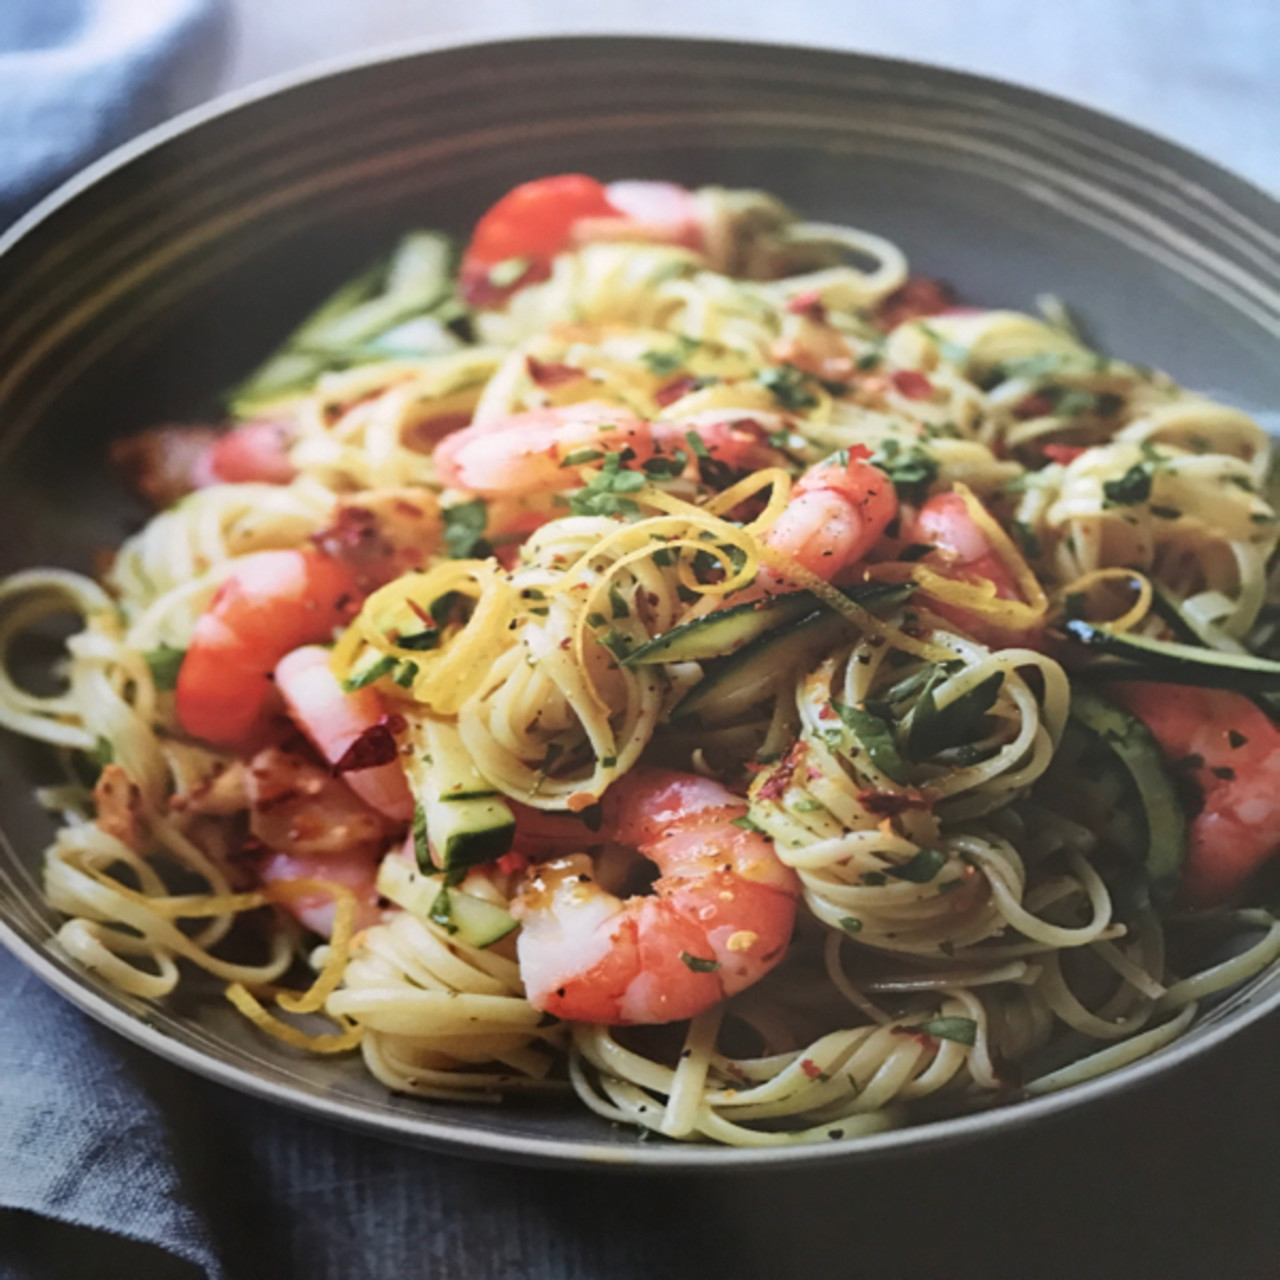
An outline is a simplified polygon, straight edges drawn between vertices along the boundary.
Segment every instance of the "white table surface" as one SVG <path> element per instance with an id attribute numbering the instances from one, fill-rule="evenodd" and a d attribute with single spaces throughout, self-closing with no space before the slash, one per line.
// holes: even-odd
<path id="1" fill-rule="evenodd" d="M 236 87 L 324 60 L 401 41 L 494 39 L 528 35 L 603 33 L 694 35 L 818 45 L 929 62 L 997 77 L 1067 97 L 1125 119 L 1207 155 L 1261 186 L 1280 191 L 1280 0 L 880 0 L 424 0 L 232 0 L 239 30 L 225 87 Z"/>

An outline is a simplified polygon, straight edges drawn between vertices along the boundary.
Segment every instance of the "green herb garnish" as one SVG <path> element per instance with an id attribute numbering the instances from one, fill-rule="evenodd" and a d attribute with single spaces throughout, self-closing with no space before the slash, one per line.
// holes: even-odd
<path id="1" fill-rule="evenodd" d="M 845 725 L 854 733 L 859 745 L 867 751 L 873 764 L 886 776 L 896 783 L 904 784 L 906 767 L 898 748 L 891 726 L 883 719 L 869 711 L 833 700 L 831 705 Z"/>
<path id="2" fill-rule="evenodd" d="M 926 686 L 915 706 L 908 735 L 907 750 L 914 760 L 924 760 L 942 751 L 962 745 L 975 730 L 997 699 L 1004 680 L 1004 672 L 994 672 L 955 698 L 944 707 L 939 708 L 934 698 L 934 688 L 948 676 L 939 668 Z"/>
<path id="3" fill-rule="evenodd" d="M 757 381 L 769 390 L 777 402 L 784 408 L 791 410 L 799 410 L 816 407 L 818 399 L 808 387 L 806 376 L 801 370 L 789 364 L 761 369 L 757 375 Z"/>
<path id="4" fill-rule="evenodd" d="M 911 883 L 924 884 L 934 879 L 947 862 L 947 854 L 941 850 L 932 848 L 922 848 L 908 862 L 887 868 L 885 874 L 893 878 Z"/>
<path id="5" fill-rule="evenodd" d="M 146 652 L 144 656 L 152 675 L 156 689 L 160 691 L 172 691 L 176 686 L 179 670 L 186 655 L 186 649 L 178 649 L 163 642 L 155 648 Z"/>
<path id="6" fill-rule="evenodd" d="M 647 479 L 641 472 L 622 469 L 623 455 L 617 451 L 606 454 L 601 470 L 580 490 L 570 495 L 568 505 L 573 514 L 583 516 L 613 516 L 638 513 L 639 506 L 627 496 L 644 488 Z"/>
<path id="7" fill-rule="evenodd" d="M 976 1043 L 977 1027 L 975 1020 L 967 1017 L 955 1016 L 953 1017 L 939 1017 L 915 1026 L 913 1030 L 941 1039 L 949 1040 L 972 1047 Z"/>
<path id="8" fill-rule="evenodd" d="M 484 558 L 492 553 L 492 547 L 483 537 L 487 521 L 487 510 L 483 499 L 475 499 L 445 508 L 442 512 L 444 523 L 444 538 L 450 557 L 455 559 Z"/>
<path id="9" fill-rule="evenodd" d="M 1152 485 L 1152 476 L 1150 466 L 1145 463 L 1135 463 L 1119 478 L 1103 482 L 1103 492 L 1107 504 L 1126 506 L 1145 502 L 1150 496 Z"/>
<path id="10" fill-rule="evenodd" d="M 384 654 L 375 661 L 355 674 L 349 676 L 342 681 L 342 688 L 347 692 L 353 692 L 366 687 L 384 676 L 389 675 L 397 664 L 397 660 L 393 656 Z"/>

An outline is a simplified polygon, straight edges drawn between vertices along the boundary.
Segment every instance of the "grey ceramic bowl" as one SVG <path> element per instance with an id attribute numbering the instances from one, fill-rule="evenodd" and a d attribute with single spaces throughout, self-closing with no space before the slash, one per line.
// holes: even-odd
<path id="1" fill-rule="evenodd" d="M 806 215 L 859 225 L 896 239 L 918 270 L 950 280 L 973 303 L 1027 308 L 1045 290 L 1067 299 L 1097 344 L 1257 411 L 1280 407 L 1280 207 L 1266 195 L 1202 159 L 1091 111 L 998 83 L 905 63 L 799 49 L 674 40 L 585 38 L 453 47 L 369 60 L 195 112 L 114 154 L 46 201 L 0 242 L 0 510 L 7 512 L 0 573 L 39 563 L 88 569 L 94 549 L 118 542 L 141 514 L 102 465 L 107 439 L 157 421 L 200 418 L 315 302 L 411 226 L 465 230 L 489 201 L 519 180 L 563 170 L 773 189 Z M 165 1008 L 142 1007 L 67 962 L 50 943 L 57 922 L 40 897 L 38 864 L 52 827 L 30 793 L 46 762 L 25 743 L 0 740 L 0 939 L 71 1001 L 143 1047 L 231 1086 L 346 1123 L 419 1143 L 506 1159 L 655 1169 L 740 1167 L 874 1156 L 991 1135 L 1136 1085 L 1219 1042 L 1280 1004 L 1280 970 L 1268 973 L 1214 1006 L 1180 1042 L 1133 1066 L 1074 1090 L 990 1112 L 832 1145 L 757 1151 L 643 1142 L 572 1106 L 456 1107 L 389 1095 L 353 1060 L 309 1060 L 260 1037 L 198 980 Z"/>

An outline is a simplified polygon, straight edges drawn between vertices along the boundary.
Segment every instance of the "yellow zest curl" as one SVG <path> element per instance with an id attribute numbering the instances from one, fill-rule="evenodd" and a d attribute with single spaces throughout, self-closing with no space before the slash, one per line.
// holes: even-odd
<path id="1" fill-rule="evenodd" d="M 1153 598 L 1153 589 L 1150 581 L 1143 573 L 1120 567 L 1111 567 L 1091 571 L 1074 580 L 1056 594 L 1061 601 L 1072 595 L 1089 595 L 1096 587 L 1110 583 L 1120 583 L 1132 589 L 1136 595 L 1132 604 L 1121 616 L 1106 621 L 1107 629 L 1118 632 L 1126 632 L 1145 619 L 1150 610 Z"/>
<path id="2" fill-rule="evenodd" d="M 338 986 L 349 959 L 356 911 L 355 895 L 345 886 L 324 880 L 299 879 L 273 883 L 264 894 L 272 902 L 286 902 L 317 894 L 327 894 L 333 898 L 335 909 L 333 928 L 325 964 L 310 988 L 302 993 L 273 992 L 276 1004 L 287 1013 L 302 1014 L 318 1012 Z M 241 983 L 232 983 L 226 989 L 225 996 L 241 1013 L 263 1031 L 292 1046 L 317 1053 L 338 1053 L 354 1048 L 361 1039 L 362 1029 L 343 1016 L 334 1019 L 342 1029 L 337 1033 L 311 1035 L 278 1019 Z"/>

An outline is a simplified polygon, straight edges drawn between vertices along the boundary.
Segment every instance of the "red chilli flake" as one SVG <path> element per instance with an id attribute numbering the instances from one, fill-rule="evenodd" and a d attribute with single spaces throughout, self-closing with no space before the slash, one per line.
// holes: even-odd
<path id="1" fill-rule="evenodd" d="M 654 400 L 660 406 L 665 407 L 698 389 L 699 381 L 695 376 L 685 376 L 667 384 L 654 393 Z"/>
<path id="2" fill-rule="evenodd" d="M 1027 420 L 1047 416 L 1053 412 L 1054 405 L 1048 397 L 1040 394 L 1033 394 L 1026 397 L 1017 403 L 1013 410 L 1015 417 L 1021 420 Z"/>
<path id="3" fill-rule="evenodd" d="M 880 302 L 874 309 L 873 318 L 878 326 L 886 332 L 907 321 L 933 315 L 955 312 L 955 295 L 949 286 L 927 277 L 912 276 L 902 286 Z"/>
<path id="4" fill-rule="evenodd" d="M 910 400 L 921 401 L 931 399 L 934 393 L 933 383 L 923 374 L 913 370 L 896 370 L 891 375 L 891 381 L 898 393 Z"/>
<path id="5" fill-rule="evenodd" d="M 526 367 L 530 377 L 539 387 L 552 387 L 579 380 L 585 375 L 581 369 L 561 363 L 541 361 L 529 354 L 526 358 Z"/>
<path id="6" fill-rule="evenodd" d="M 815 289 L 800 293 L 788 301 L 786 309 L 789 313 L 806 317 L 818 323 L 824 323 L 826 319 L 826 311 L 819 291 Z"/>
<path id="7" fill-rule="evenodd" d="M 873 456 L 872 451 L 864 444 L 858 444 L 850 447 L 847 451 L 850 461 L 857 460 L 868 460 Z"/>
<path id="8" fill-rule="evenodd" d="M 507 875 L 516 875 L 522 873 L 530 864 L 530 859 L 526 854 L 513 850 L 501 856 L 496 860 L 496 865 L 499 871 Z"/>
<path id="9" fill-rule="evenodd" d="M 333 772 L 337 776 L 350 772 L 366 770 L 391 763 L 397 759 L 398 751 L 390 721 L 395 718 L 403 724 L 403 717 L 386 717 L 386 722 L 376 724 L 363 731 L 353 742 L 333 766 Z"/>
<path id="10" fill-rule="evenodd" d="M 1073 446 L 1061 444 L 1049 444 L 1044 446 L 1043 453 L 1050 461 L 1061 464 L 1065 466 L 1087 451 L 1085 446 Z"/>
<path id="11" fill-rule="evenodd" d="M 857 797 L 859 804 L 871 814 L 884 818 L 891 818 L 914 809 L 928 810 L 931 800 L 912 788 L 901 793 L 871 790 L 860 792 Z"/>
<path id="12" fill-rule="evenodd" d="M 823 1073 L 820 1067 L 809 1058 L 803 1058 L 800 1063 L 800 1067 L 804 1074 L 810 1079 L 817 1079 L 821 1077 Z"/>
<path id="13" fill-rule="evenodd" d="M 801 742 L 796 742 L 775 768 L 769 778 L 762 784 L 758 794 L 761 799 L 767 800 L 778 799 L 783 796 L 790 785 L 794 772 L 801 762 L 805 753 L 805 745 Z"/>

